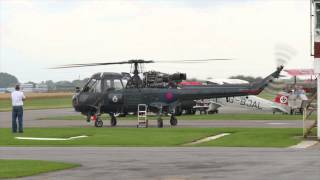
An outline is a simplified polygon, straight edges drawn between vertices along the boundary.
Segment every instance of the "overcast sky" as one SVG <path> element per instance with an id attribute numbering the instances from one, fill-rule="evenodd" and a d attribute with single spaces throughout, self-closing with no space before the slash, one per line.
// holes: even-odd
<path id="1" fill-rule="evenodd" d="M 49 70 L 48 67 L 73 63 L 111 62 L 132 59 L 174 60 L 185 59 L 226 58 L 236 59 L 231 61 L 191 64 L 154 64 L 145 66 L 149 70 L 156 70 L 170 73 L 175 72 L 186 72 L 188 77 L 195 77 L 204 79 L 208 77 L 223 78 L 238 74 L 258 76 L 264 76 L 275 70 L 276 64 L 275 58 L 284 58 L 287 63 L 287 68 L 312 68 L 312 60 L 310 56 L 309 0 L 199 0 L 185 0 L 122 1 L 52 0 L 25 1 L 21 0 L 0 0 L 0 71 L 15 75 L 22 82 L 30 81 L 39 82 L 45 80 L 70 80 L 87 77 L 96 72 L 106 71 L 117 72 L 129 71 L 130 65 L 77 68 L 72 69 Z"/>

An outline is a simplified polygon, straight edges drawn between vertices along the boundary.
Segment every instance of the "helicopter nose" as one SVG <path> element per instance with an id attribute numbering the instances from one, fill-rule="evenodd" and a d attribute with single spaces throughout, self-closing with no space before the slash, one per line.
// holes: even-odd
<path id="1" fill-rule="evenodd" d="M 75 109 L 76 109 L 76 108 L 79 104 L 79 94 L 75 94 L 72 98 L 72 104 Z"/>

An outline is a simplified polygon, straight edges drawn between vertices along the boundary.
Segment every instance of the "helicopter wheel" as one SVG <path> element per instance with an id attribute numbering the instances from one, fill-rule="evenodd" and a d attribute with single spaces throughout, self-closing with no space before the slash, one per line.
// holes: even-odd
<path id="1" fill-rule="evenodd" d="M 116 126 L 117 124 L 117 120 L 115 116 L 111 116 L 110 126 L 111 125 L 112 126 Z"/>
<path id="2" fill-rule="evenodd" d="M 157 123 L 158 127 L 159 128 L 163 128 L 163 119 L 159 117 L 157 121 L 158 125 Z"/>
<path id="3" fill-rule="evenodd" d="M 103 121 L 99 119 L 98 118 L 95 122 L 95 127 L 102 127 L 103 125 Z"/>
<path id="4" fill-rule="evenodd" d="M 176 126 L 178 122 L 176 117 L 175 116 L 171 116 L 170 120 L 170 124 L 173 126 Z"/>

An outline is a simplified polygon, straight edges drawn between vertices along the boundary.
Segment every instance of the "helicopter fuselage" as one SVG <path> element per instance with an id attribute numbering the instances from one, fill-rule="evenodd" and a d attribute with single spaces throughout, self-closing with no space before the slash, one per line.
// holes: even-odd
<path id="1" fill-rule="evenodd" d="M 142 88 L 126 88 L 121 75 L 117 73 L 98 73 L 92 76 L 91 78 L 81 91 L 74 96 L 73 101 L 73 105 L 76 111 L 78 111 L 85 115 L 98 113 L 121 113 L 136 112 L 138 104 L 146 104 L 149 108 L 150 111 L 158 112 L 159 110 L 171 113 L 185 101 L 210 98 L 231 97 L 238 96 L 255 95 L 260 93 L 268 83 L 280 73 L 281 69 L 279 69 L 258 83 L 252 84 L 233 84 L 210 86 L 186 86 L 182 87 L 176 86 L 177 87 L 150 88 L 146 87 Z"/>

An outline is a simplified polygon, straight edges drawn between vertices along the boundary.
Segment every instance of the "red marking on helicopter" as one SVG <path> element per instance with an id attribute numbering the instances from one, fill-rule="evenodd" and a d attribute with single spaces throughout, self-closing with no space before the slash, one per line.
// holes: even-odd
<path id="1" fill-rule="evenodd" d="M 246 93 L 253 95 L 257 95 L 264 89 L 255 89 L 251 90 L 242 90 L 239 92 Z"/>
<path id="2" fill-rule="evenodd" d="M 166 100 L 168 101 L 172 101 L 174 98 L 174 96 L 172 92 L 167 92 L 165 95 Z"/>
<path id="3" fill-rule="evenodd" d="M 183 81 L 177 84 L 180 84 L 178 85 L 186 86 L 190 85 L 191 86 L 198 86 L 203 84 L 201 82 L 193 81 Z"/>

